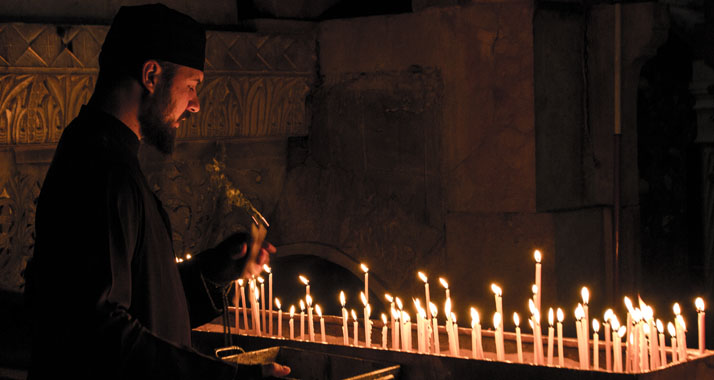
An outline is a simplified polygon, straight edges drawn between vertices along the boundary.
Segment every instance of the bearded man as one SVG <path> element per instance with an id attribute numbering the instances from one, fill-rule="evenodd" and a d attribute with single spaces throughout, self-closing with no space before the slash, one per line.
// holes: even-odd
<path id="1" fill-rule="evenodd" d="M 26 300 L 32 320 L 33 336 L 32 358 L 29 379 L 69 378 L 76 379 L 234 379 L 288 374 L 289 368 L 273 364 L 263 366 L 236 366 L 199 353 L 191 348 L 191 328 L 212 320 L 221 313 L 216 301 L 229 283 L 245 272 L 249 236 L 234 234 L 211 250 L 200 253 L 192 260 L 178 264 L 173 249 L 169 218 L 144 177 L 137 158 L 140 142 L 152 145 L 162 152 L 171 153 L 180 121 L 199 111 L 200 105 L 196 90 L 202 80 L 205 55 L 205 30 L 190 17 L 159 4 L 141 6 L 122 7 L 117 14 L 103 44 L 99 60 L 100 70 L 93 96 L 62 134 L 39 196 L 35 223 L 36 237 L 34 256 L 26 272 Z M 276 249 L 266 242 L 250 268 L 261 266 Z"/>

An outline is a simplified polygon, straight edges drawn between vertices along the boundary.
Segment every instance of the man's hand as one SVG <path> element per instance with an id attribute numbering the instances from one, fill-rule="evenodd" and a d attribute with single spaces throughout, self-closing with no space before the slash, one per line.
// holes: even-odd
<path id="1" fill-rule="evenodd" d="M 264 364 L 262 367 L 262 377 L 283 377 L 288 375 L 292 370 L 287 366 L 281 365 L 273 362 L 273 363 Z"/>
<path id="2" fill-rule="evenodd" d="M 264 241 L 257 255 L 252 263 L 248 263 L 248 257 L 247 253 L 250 242 L 250 238 L 248 234 L 242 233 L 235 233 L 224 240 L 214 248 L 203 252 L 196 256 L 200 270 L 204 277 L 208 280 L 218 284 L 226 284 L 238 278 L 247 270 L 244 277 L 248 277 L 258 275 L 261 271 L 263 265 L 269 263 L 270 255 L 276 253 L 276 248 L 271 244 Z"/>

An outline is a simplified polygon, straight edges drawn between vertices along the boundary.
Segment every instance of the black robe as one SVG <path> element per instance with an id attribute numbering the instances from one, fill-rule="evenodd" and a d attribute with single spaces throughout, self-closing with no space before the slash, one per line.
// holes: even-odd
<path id="1" fill-rule="evenodd" d="M 213 302 L 212 293 L 192 259 L 177 265 L 173 249 L 169 220 L 159 200 L 148 186 L 137 159 L 140 142 L 129 128 L 114 117 L 85 105 L 77 117 L 64 131 L 45 179 L 38 201 L 35 226 L 36 236 L 34 256 L 26 272 L 26 297 L 32 319 L 33 345 L 29 380 L 53 378 L 90 379 L 226 379 L 256 377 L 259 373 L 259 367 L 237 367 L 197 352 L 191 348 L 191 329 L 215 318 L 220 312 Z"/>

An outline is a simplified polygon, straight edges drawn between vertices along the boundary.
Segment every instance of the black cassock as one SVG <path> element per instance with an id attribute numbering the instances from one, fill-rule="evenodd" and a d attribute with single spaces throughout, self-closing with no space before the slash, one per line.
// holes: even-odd
<path id="1" fill-rule="evenodd" d="M 177 265 L 173 249 L 169 220 L 159 200 L 148 186 L 137 159 L 140 142 L 128 127 L 112 116 L 84 105 L 79 115 L 64 131 L 45 179 L 38 201 L 35 226 L 36 242 L 33 258 L 26 272 L 26 300 L 33 325 L 33 348 L 29 380 L 50 378 L 93 379 L 225 379 L 257 377 L 261 371 L 255 366 L 237 367 L 197 352 L 191 348 L 190 329 L 209 321 L 221 313 L 213 301 L 213 289 L 207 285 L 192 260 Z"/>

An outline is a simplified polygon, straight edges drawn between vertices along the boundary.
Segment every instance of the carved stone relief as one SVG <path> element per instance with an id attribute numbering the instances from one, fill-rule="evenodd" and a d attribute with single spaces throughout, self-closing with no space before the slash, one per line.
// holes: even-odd
<path id="1" fill-rule="evenodd" d="M 36 199 L 54 148 L 63 131 L 91 96 L 98 71 L 97 60 L 108 26 L 0 23 L 0 149 L 11 152 L 0 161 L 0 288 L 21 292 L 24 283 L 22 272 L 32 253 Z M 307 134 L 308 115 L 305 101 L 315 76 L 315 43 L 313 34 L 270 35 L 251 33 L 207 31 L 206 78 L 198 90 L 202 111 L 185 121 L 179 130 L 178 140 L 184 144 L 245 137 L 274 139 Z M 240 228 L 241 218 L 225 206 L 225 197 L 208 185 L 204 165 L 217 154 L 209 150 L 199 158 L 184 156 L 161 163 L 165 166 L 148 170 L 149 180 L 164 203 L 174 225 L 176 250 L 179 255 L 204 249 L 227 233 Z M 281 159 L 265 164 L 231 156 L 239 153 L 228 151 L 226 158 L 233 165 L 228 172 L 235 183 L 253 183 L 253 172 L 275 173 L 271 177 L 280 176 L 284 168 L 275 166 Z M 14 161 L 18 147 L 24 151 L 50 151 L 32 157 L 46 157 L 39 162 Z M 253 199 L 257 203 L 275 204 L 275 200 Z M 244 175 L 252 176 L 248 181 L 238 178 Z M 271 186 L 283 184 L 279 181 L 273 180 Z M 253 196 L 260 199 L 258 191 L 252 191 Z M 192 147 L 183 150 L 190 156 Z"/>

